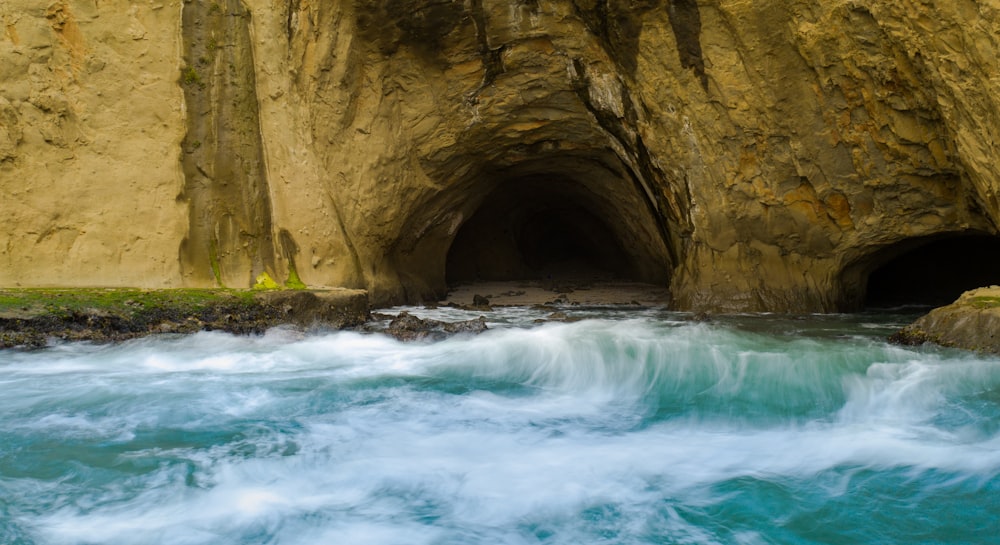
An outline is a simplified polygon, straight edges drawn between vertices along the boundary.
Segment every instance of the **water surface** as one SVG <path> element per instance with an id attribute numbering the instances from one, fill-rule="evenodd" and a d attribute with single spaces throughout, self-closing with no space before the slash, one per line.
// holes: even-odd
<path id="1" fill-rule="evenodd" d="M 541 312 L 512 307 L 489 314 L 490 332 L 431 343 L 401 343 L 380 334 L 347 332 L 307 334 L 278 329 L 258 338 L 206 333 L 190 336 L 152 337 L 118 345 L 60 344 L 38 352 L 0 351 L 0 543 L 25 544 L 263 544 L 517 544 L 996 543 L 1000 525 L 1000 360 L 962 352 L 886 345 L 883 338 L 903 320 L 894 316 L 733 317 L 702 324 L 656 310 L 569 309 L 578 322 L 534 324 Z M 460 311 L 407 309 L 422 316 L 453 320 L 479 316 Z"/>

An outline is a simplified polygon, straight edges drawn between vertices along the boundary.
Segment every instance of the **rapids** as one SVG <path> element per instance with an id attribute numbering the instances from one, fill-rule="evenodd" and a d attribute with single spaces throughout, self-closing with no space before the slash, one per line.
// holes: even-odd
<path id="1" fill-rule="evenodd" d="M 1000 534 L 1000 359 L 944 349 L 895 347 L 882 341 L 903 319 L 890 315 L 732 317 L 702 324 L 656 310 L 569 309 L 580 322 L 535 324 L 539 311 L 512 307 L 487 314 L 490 331 L 433 342 L 401 343 L 379 333 L 271 331 L 256 338 L 213 333 L 152 337 L 117 345 L 56 344 L 39 351 L 0 351 L 0 544 L 519 544 L 996 543 Z M 455 310 L 406 309 L 419 316 L 454 321 L 479 316 Z"/>

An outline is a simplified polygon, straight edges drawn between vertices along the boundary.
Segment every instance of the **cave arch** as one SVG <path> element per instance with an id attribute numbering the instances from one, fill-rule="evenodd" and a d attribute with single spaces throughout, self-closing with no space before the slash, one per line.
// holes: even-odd
<path id="1" fill-rule="evenodd" d="M 478 168 L 466 169 L 458 165 L 449 171 L 461 174 L 430 201 L 412 204 L 415 212 L 394 245 L 389 256 L 406 291 L 401 299 L 410 301 L 431 300 L 444 296 L 452 284 L 496 280 L 537 280 L 572 278 L 583 280 L 626 280 L 668 286 L 674 262 L 667 235 L 670 231 L 647 191 L 612 150 L 588 149 L 535 154 L 507 164 L 485 163 Z"/>
<path id="2" fill-rule="evenodd" d="M 1000 283 L 1000 236 L 978 232 L 964 232 L 908 239 L 878 250 L 865 259 L 861 268 L 858 308 L 888 308 L 906 305 L 927 306 L 938 306 L 954 302 L 962 292 L 971 289 Z"/>

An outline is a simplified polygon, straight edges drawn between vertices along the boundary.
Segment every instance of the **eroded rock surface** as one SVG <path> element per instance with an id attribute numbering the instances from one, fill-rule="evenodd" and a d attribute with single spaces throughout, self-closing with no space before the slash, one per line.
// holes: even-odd
<path id="1" fill-rule="evenodd" d="M 669 286 L 673 307 L 698 311 L 834 311 L 863 306 L 872 272 L 896 257 L 932 242 L 967 235 L 995 237 L 1000 213 L 1000 3 L 907 1 L 565 0 L 498 0 L 164 1 L 158 3 L 10 0 L 0 6 L 0 285 L 247 286 L 262 271 L 281 282 L 368 289 L 374 304 L 438 300 L 451 280 L 546 280 L 569 272 Z"/>

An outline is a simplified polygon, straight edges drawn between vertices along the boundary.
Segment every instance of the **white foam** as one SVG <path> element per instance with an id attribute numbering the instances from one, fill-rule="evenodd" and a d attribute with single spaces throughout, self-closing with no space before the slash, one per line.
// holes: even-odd
<path id="1" fill-rule="evenodd" d="M 596 541 L 595 525 L 613 524 L 621 542 L 636 542 L 648 532 L 668 532 L 677 543 L 761 543 L 775 540 L 762 529 L 735 529 L 729 534 L 699 525 L 675 508 L 704 509 L 739 499 L 719 486 L 745 478 L 839 498 L 854 494 L 861 471 L 903 473 L 906 479 L 927 481 L 925 495 L 962 486 L 974 490 L 1000 476 L 1000 433 L 990 421 L 1000 383 L 1000 361 L 895 348 L 867 340 L 824 341 L 753 334 L 717 325 L 667 323 L 646 320 L 596 320 L 523 329 L 504 328 L 436 343 L 402 343 L 381 335 L 340 333 L 316 336 L 280 335 L 246 338 L 209 334 L 122 344 L 17 354 L 6 370 L 13 376 L 0 384 L 0 406 L 9 446 L 0 448 L 0 489 L 11 508 L 7 517 L 40 543 L 183 543 L 254 542 L 435 543 L 452 542 L 535 543 L 545 527 L 559 529 L 549 540 L 560 544 Z M 48 467 L 13 474 L 12 452 L 37 454 L 32 445 L 69 439 L 82 443 L 79 461 L 69 454 Z"/>

